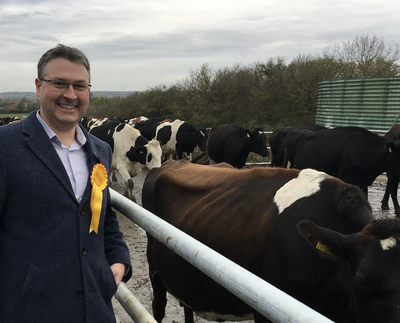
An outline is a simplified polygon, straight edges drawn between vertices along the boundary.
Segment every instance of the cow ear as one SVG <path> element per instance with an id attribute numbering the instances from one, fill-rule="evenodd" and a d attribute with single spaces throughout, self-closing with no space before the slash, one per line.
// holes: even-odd
<path id="1" fill-rule="evenodd" d="M 394 142 L 390 141 L 389 141 L 385 143 L 386 148 L 390 153 L 393 152 L 393 151 L 395 147 L 395 146 Z"/>
<path id="2" fill-rule="evenodd" d="M 339 258 L 346 257 L 347 253 L 348 245 L 349 245 L 345 236 L 335 231 L 326 228 L 320 227 L 309 221 L 303 219 L 298 225 L 298 229 L 300 233 L 309 243 L 314 249 L 318 253 L 322 256 L 337 260 Z"/>

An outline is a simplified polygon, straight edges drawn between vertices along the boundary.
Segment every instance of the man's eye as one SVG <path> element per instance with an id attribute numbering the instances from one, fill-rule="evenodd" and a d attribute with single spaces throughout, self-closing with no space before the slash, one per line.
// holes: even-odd
<path id="1" fill-rule="evenodd" d="M 85 84 L 75 83 L 73 85 L 74 89 L 78 90 L 82 90 L 86 89 L 86 85 Z"/>
<path id="2" fill-rule="evenodd" d="M 66 88 L 67 84 L 66 82 L 58 81 L 53 81 L 53 85 L 58 88 Z"/>

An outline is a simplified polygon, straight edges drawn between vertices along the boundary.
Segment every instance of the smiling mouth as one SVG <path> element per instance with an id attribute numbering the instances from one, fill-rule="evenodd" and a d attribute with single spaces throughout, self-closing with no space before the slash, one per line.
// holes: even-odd
<path id="1" fill-rule="evenodd" d="M 71 110 L 76 108 L 76 106 L 74 105 L 63 104 L 59 104 L 59 106 L 65 109 Z"/>

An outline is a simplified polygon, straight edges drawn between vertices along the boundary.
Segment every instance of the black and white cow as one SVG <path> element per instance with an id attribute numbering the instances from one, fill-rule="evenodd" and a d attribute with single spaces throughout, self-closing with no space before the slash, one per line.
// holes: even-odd
<path id="1" fill-rule="evenodd" d="M 310 169 L 300 170 L 268 167 L 238 170 L 225 163 L 212 166 L 198 165 L 183 160 L 166 162 L 159 168 L 152 169 L 147 175 L 143 188 L 142 202 L 144 207 L 159 217 L 305 304 L 336 322 L 391 323 L 400 322 L 400 221 L 396 219 L 383 219 L 375 221 L 369 204 L 361 189 L 324 173 Z M 254 319 L 256 323 L 271 322 L 169 249 L 161 242 L 148 235 L 147 257 L 154 297 L 153 304 L 153 314 L 158 323 L 164 317 L 167 291 L 176 297 L 185 308 L 185 323 L 193 323 L 193 311 L 201 317 L 213 321 Z"/>
<path id="2" fill-rule="evenodd" d="M 144 121 L 148 120 L 148 118 L 144 116 L 139 116 L 141 117 L 132 118 L 124 120 L 124 122 L 128 124 L 133 127 L 135 127 L 136 124 L 140 122 L 144 122 Z"/>
<path id="3" fill-rule="evenodd" d="M 152 140 L 156 135 L 156 129 L 159 124 L 163 122 L 163 120 L 161 119 L 155 118 L 151 118 L 146 120 L 142 120 L 133 125 L 134 128 L 139 130 L 142 136 L 143 136 L 148 140 Z"/>
<path id="4" fill-rule="evenodd" d="M 138 175 L 145 166 L 149 169 L 161 166 L 161 161 L 162 153 L 159 141 L 153 140 L 149 141 L 141 135 L 139 131 L 125 123 L 109 122 L 102 125 L 95 127 L 90 130 L 90 133 L 109 144 L 113 152 L 112 167 L 113 171 L 117 170 L 124 180 L 127 186 L 128 198 L 135 200 L 133 190 L 133 183 L 132 178 Z"/>
<path id="5" fill-rule="evenodd" d="M 84 126 L 86 130 L 90 132 L 90 130 L 94 128 L 102 125 L 110 121 L 110 119 L 105 117 L 104 118 L 100 118 L 88 117 L 84 116 L 80 121 L 80 123 Z"/>
<path id="6" fill-rule="evenodd" d="M 197 145 L 202 151 L 206 151 L 206 142 L 207 138 L 204 130 L 199 130 L 192 125 L 182 120 L 177 119 L 173 121 L 165 121 L 158 124 L 156 128 L 156 133 L 154 139 L 160 141 L 162 150 L 164 154 L 171 157 L 173 154 L 177 154 L 178 158 L 182 160 L 184 152 L 191 160 L 191 155 Z"/>
<path id="7" fill-rule="evenodd" d="M 209 134 L 207 144 L 207 152 L 210 159 L 216 163 L 225 162 L 237 168 L 241 168 L 244 167 L 248 156 L 251 151 L 265 157 L 269 156 L 268 149 L 266 143 L 266 137 L 262 128 L 256 128 L 252 131 L 236 125 L 221 125 L 212 128 Z"/>
<path id="8" fill-rule="evenodd" d="M 21 121 L 22 120 L 17 117 L 2 117 L 4 118 L 0 118 L 0 126 L 3 125 L 7 125 L 7 124 Z"/>

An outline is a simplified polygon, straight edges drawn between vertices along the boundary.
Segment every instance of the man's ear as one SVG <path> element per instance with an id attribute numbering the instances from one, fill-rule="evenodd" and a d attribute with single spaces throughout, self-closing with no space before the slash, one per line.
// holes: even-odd
<path id="1" fill-rule="evenodd" d="M 37 77 L 35 80 L 36 92 L 37 96 L 40 96 L 41 92 L 41 89 L 42 83 Z"/>

